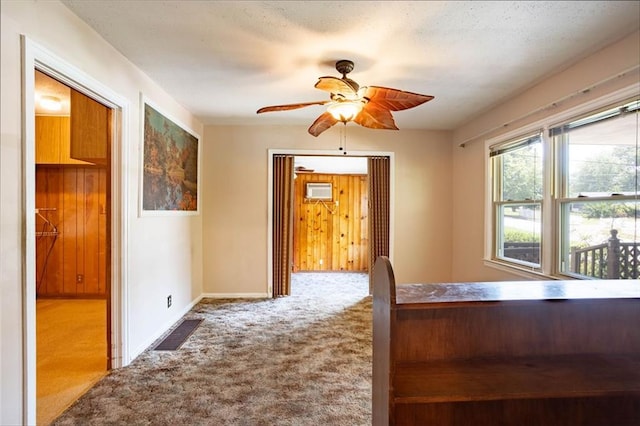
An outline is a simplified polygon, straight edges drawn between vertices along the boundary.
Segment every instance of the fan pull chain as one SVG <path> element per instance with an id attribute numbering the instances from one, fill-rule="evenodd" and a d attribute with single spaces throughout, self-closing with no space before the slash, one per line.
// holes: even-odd
<path id="1" fill-rule="evenodd" d="M 340 131 L 340 144 L 339 149 L 341 152 L 342 150 L 344 155 L 347 155 L 347 147 L 346 126 L 346 122 L 344 122 L 344 126 Z"/>

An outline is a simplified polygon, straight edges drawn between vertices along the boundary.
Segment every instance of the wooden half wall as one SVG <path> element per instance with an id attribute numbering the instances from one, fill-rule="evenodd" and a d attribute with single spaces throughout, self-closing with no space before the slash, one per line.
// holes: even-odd
<path id="1" fill-rule="evenodd" d="M 365 272 L 369 270 L 368 259 L 368 186 L 367 175 L 298 173 L 295 179 L 294 190 L 293 261 L 293 272 L 306 271 L 342 271 Z M 333 190 L 333 199 L 329 201 L 321 200 L 312 200 L 305 198 L 306 182 L 331 183 Z"/>

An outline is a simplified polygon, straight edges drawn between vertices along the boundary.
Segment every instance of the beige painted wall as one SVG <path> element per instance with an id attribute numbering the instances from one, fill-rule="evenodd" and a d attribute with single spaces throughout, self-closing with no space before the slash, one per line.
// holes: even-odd
<path id="1" fill-rule="evenodd" d="M 22 424 L 24 420 L 23 403 L 23 273 L 22 262 L 25 255 L 22 233 L 24 226 L 22 184 L 21 56 L 20 35 L 24 34 L 31 40 L 93 80 L 97 81 L 128 102 L 124 140 L 126 162 L 122 171 L 126 181 L 123 203 L 128 204 L 128 214 L 124 219 L 128 232 L 124 245 L 127 253 L 125 276 L 128 282 L 126 311 L 129 327 L 128 341 L 130 356 L 134 357 L 149 344 L 150 337 L 156 336 L 179 317 L 181 311 L 202 294 L 202 246 L 201 242 L 202 216 L 139 218 L 138 213 L 138 199 L 140 160 L 140 91 L 170 116 L 202 135 L 204 127 L 155 84 L 60 3 L 53 1 L 3 1 L 1 5 L 1 91 L 0 200 L 0 292 L 0 425 Z M 173 297 L 173 307 L 167 310 L 165 297 L 170 293 Z"/>
<path id="2" fill-rule="evenodd" d="M 624 88 L 640 84 L 639 66 L 640 62 L 640 33 L 636 32 L 582 60 L 575 63 L 494 109 L 485 113 L 454 132 L 453 145 L 453 235 L 452 279 L 456 281 L 503 280 L 519 280 L 525 278 L 486 266 L 483 261 L 484 245 L 484 203 L 486 198 L 485 189 L 485 140 L 515 131 L 520 127 L 527 125 L 613 93 Z M 552 103 L 556 103 L 555 107 L 534 112 Z M 524 118 L 505 126 L 519 117 Z M 464 149 L 458 146 L 466 141 Z"/>
<path id="3" fill-rule="evenodd" d="M 204 180 L 209 184 L 204 202 L 203 249 L 206 258 L 204 264 L 204 293 L 267 293 L 267 197 L 268 149 L 318 150 L 333 150 L 338 153 L 340 129 L 336 126 L 315 138 L 307 133 L 306 127 L 231 126 L 227 127 L 208 126 L 205 130 L 204 162 Z M 397 279 L 401 282 L 432 281 L 450 281 L 451 245 L 451 162 L 450 133 L 439 131 L 374 131 L 349 124 L 347 131 L 347 152 L 366 151 L 393 152 L 395 157 L 395 195 L 393 207 L 395 216 L 394 265 Z"/>

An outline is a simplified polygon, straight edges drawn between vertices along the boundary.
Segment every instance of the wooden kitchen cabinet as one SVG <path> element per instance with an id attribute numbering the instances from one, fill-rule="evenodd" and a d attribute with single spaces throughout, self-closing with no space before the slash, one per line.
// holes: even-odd
<path id="1" fill-rule="evenodd" d="M 71 89 L 70 108 L 71 113 L 70 130 L 70 154 L 72 158 L 84 160 L 92 163 L 105 165 L 107 163 L 110 133 L 111 109 L 75 90 Z"/>
<path id="2" fill-rule="evenodd" d="M 35 148 L 35 160 L 36 164 L 63 164 L 86 165 L 90 163 L 72 158 L 70 148 L 70 117 L 66 116 L 35 116 L 36 129 Z"/>

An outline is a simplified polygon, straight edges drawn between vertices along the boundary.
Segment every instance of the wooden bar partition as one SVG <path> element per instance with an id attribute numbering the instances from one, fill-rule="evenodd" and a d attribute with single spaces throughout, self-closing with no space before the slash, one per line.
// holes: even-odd
<path id="1" fill-rule="evenodd" d="M 490 282 L 484 283 L 406 284 L 396 286 L 393 271 L 388 258 L 380 256 L 374 267 L 373 384 L 373 425 L 550 425 L 630 426 L 640 424 L 640 288 L 637 282 L 615 280 Z"/>

